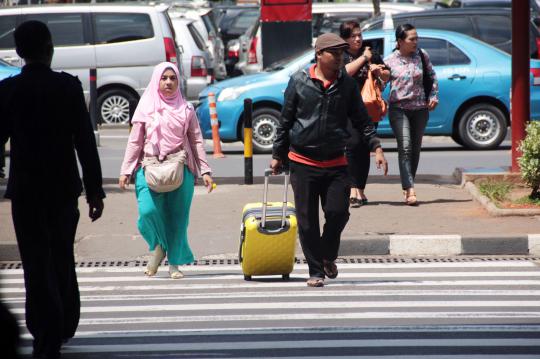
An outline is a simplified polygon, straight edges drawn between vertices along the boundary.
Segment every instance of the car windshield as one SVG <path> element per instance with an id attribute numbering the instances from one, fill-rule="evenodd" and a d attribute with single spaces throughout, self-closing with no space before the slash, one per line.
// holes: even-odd
<path id="1" fill-rule="evenodd" d="M 314 60 L 315 56 L 313 49 L 308 49 L 301 54 L 294 55 L 273 63 L 264 70 L 270 72 L 282 70 L 286 68 L 298 68 L 301 66 L 308 65 L 310 58 L 309 54 L 311 54 Z"/>

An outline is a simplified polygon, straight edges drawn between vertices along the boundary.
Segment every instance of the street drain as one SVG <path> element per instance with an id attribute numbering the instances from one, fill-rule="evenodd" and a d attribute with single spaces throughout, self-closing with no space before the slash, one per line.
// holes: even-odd
<path id="1" fill-rule="evenodd" d="M 373 256 L 360 257 L 342 257 L 337 259 L 336 262 L 350 264 L 381 264 L 404 263 L 446 263 L 469 262 L 489 262 L 512 261 L 529 261 L 540 262 L 540 257 L 524 256 L 473 256 L 439 257 L 411 257 Z M 122 267 L 142 267 L 147 265 L 147 261 L 137 260 L 123 260 L 121 261 L 84 261 L 75 263 L 77 268 Z M 238 259 L 202 259 L 186 265 L 189 266 L 208 266 L 231 265 L 239 265 Z M 0 270 L 22 269 L 22 263 L 19 261 L 6 261 L 0 263 Z M 306 264 L 306 260 L 302 258 L 296 258 L 296 264 Z M 168 265 L 167 260 L 163 265 Z"/>

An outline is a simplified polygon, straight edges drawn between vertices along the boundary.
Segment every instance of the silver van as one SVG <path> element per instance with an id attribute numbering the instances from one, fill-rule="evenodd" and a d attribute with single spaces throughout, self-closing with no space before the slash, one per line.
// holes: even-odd
<path id="1" fill-rule="evenodd" d="M 172 12 L 170 15 L 175 32 L 177 43 L 181 44 L 182 52 L 182 63 L 185 74 L 187 78 L 187 87 L 186 96 L 189 101 L 197 101 L 200 90 L 201 91 L 212 82 L 212 67 L 211 56 L 208 50 L 204 39 L 195 26 L 194 20 L 181 17 L 176 17 Z"/>
<path id="2" fill-rule="evenodd" d="M 88 101 L 89 97 L 89 69 L 97 68 L 97 76 L 99 120 L 103 123 L 116 124 L 129 122 L 130 116 L 130 105 L 136 104 L 150 80 L 154 66 L 163 61 L 170 61 L 181 66 L 180 55 L 166 5 L 155 6 L 95 4 L 81 4 L 79 5 L 48 5 L 0 8 L 0 58 L 14 65 L 23 66 L 22 60 L 17 56 L 14 47 L 13 32 L 17 25 L 28 20 L 38 20 L 47 24 L 52 34 L 55 50 L 52 65 L 53 69 L 70 73 L 79 77 Z M 181 81 L 182 91 L 186 91 L 186 81 L 184 77 Z"/>

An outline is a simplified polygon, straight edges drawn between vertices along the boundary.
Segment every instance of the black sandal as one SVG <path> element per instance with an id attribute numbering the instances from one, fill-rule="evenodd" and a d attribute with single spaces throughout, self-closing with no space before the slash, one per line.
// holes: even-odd
<path id="1" fill-rule="evenodd" d="M 338 270 L 336 265 L 335 262 L 328 261 L 324 260 L 323 263 L 324 271 L 327 277 L 331 279 L 335 279 L 338 275 Z"/>
<path id="2" fill-rule="evenodd" d="M 349 200 L 350 206 L 353 208 L 358 208 L 362 206 L 362 200 L 354 197 L 350 197 Z"/>

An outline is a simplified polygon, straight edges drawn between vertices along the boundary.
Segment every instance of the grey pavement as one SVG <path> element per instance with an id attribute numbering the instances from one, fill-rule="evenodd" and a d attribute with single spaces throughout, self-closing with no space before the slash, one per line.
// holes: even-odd
<path id="1" fill-rule="evenodd" d="M 370 203 L 360 208 L 352 208 L 349 222 L 343 234 L 340 255 L 345 256 L 372 255 L 452 255 L 527 254 L 540 255 L 540 215 L 497 217 L 492 216 L 471 195 L 461 184 L 461 179 L 449 176 L 434 176 L 424 175 L 418 177 L 416 188 L 420 204 L 417 208 L 404 205 L 398 176 L 372 176 L 366 190 Z M 262 179 L 257 177 L 254 185 L 244 185 L 242 178 L 216 178 L 217 189 L 209 195 L 201 185 L 197 186 L 192 206 L 188 233 L 190 244 L 197 259 L 228 259 L 237 257 L 242 208 L 246 203 L 262 201 Z M 78 261 L 113 260 L 143 260 L 148 258 L 148 247 L 137 231 L 137 206 L 133 186 L 123 193 L 114 183 L 116 179 L 107 179 L 104 217 L 94 223 L 89 222 L 84 196 L 80 198 L 81 217 L 76 240 L 76 257 Z M 19 260 L 11 218 L 9 201 L 0 199 L 0 260 Z M 282 185 L 277 184 L 277 178 L 273 178 L 269 195 L 270 200 L 281 200 Z M 5 189 L 5 180 L 0 185 L 0 197 Z"/>

